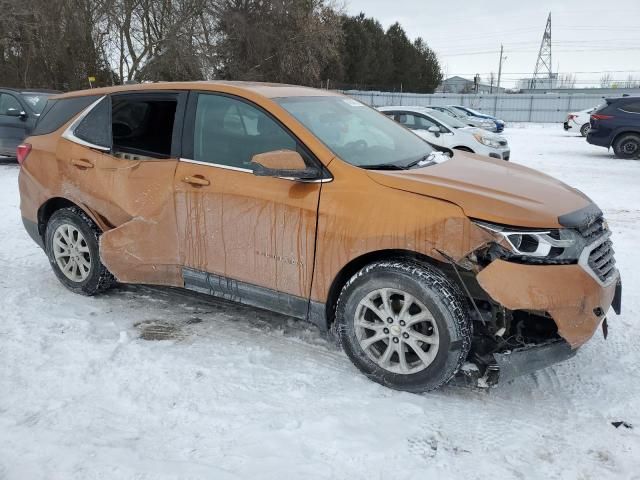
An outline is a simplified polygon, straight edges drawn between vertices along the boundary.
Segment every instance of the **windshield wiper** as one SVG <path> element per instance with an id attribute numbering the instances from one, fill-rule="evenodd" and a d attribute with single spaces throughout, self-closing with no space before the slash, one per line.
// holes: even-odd
<path id="1" fill-rule="evenodd" d="M 436 163 L 432 160 L 430 161 L 431 157 L 435 154 L 432 152 L 406 165 L 404 168 L 409 169 L 411 168 L 419 165 L 422 167 L 424 167 L 432 165 Z M 420 165 L 421 164 L 423 163 L 424 161 L 424 165 Z"/>
<path id="2" fill-rule="evenodd" d="M 361 168 L 371 170 L 404 170 L 407 168 L 405 167 L 400 165 L 388 163 L 384 164 L 370 165 L 360 165 Z"/>

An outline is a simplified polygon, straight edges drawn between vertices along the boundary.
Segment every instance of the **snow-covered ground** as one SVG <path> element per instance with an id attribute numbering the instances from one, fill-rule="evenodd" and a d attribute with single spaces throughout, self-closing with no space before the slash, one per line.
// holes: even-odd
<path id="1" fill-rule="evenodd" d="M 565 479 L 640 478 L 640 261 L 640 162 L 618 161 L 604 149 L 591 146 L 574 133 L 564 133 L 559 125 L 509 127 L 505 133 L 512 146 L 512 160 L 543 170 L 588 193 L 605 211 L 611 226 L 624 285 L 623 316 L 610 316 L 610 337 L 605 341 L 599 332 L 571 361 L 484 392 L 453 387 L 423 395 L 395 392 L 368 381 L 350 363 L 343 353 L 311 326 L 265 312 L 160 289 L 126 287 L 97 298 L 78 297 L 64 289 L 51 272 L 47 260 L 23 230 L 18 209 L 17 165 L 0 164 L 0 479 L 249 479 L 316 478 L 337 479 L 518 478 Z M 174 340 L 144 340 L 169 331 Z M 635 426 L 616 428 L 610 423 L 623 420 Z"/>

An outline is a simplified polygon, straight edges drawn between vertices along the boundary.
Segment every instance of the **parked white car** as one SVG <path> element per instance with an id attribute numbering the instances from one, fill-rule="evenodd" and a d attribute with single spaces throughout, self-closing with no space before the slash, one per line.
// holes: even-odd
<path id="1" fill-rule="evenodd" d="M 595 107 L 576 112 L 572 112 L 567 115 L 567 119 L 564 123 L 564 128 L 567 132 L 569 129 L 576 128 L 584 138 L 586 137 L 589 131 L 590 127 L 590 115 L 595 109 Z"/>
<path id="2" fill-rule="evenodd" d="M 402 124 L 431 144 L 445 148 L 461 150 L 498 159 L 509 160 L 510 156 L 510 150 L 506 138 L 496 134 L 480 128 L 467 126 L 462 122 L 441 112 L 424 107 L 389 106 L 377 108 L 378 110 Z"/>

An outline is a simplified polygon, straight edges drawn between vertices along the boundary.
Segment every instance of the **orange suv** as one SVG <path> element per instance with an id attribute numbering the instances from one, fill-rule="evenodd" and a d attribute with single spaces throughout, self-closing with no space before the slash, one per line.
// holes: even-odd
<path id="1" fill-rule="evenodd" d="M 51 98 L 31 136 L 19 147 L 21 210 L 25 228 L 46 253 L 56 276 L 68 289 L 86 295 L 98 294 L 118 282 L 178 286 L 305 319 L 336 333 L 350 360 L 372 380 L 393 388 L 418 392 L 436 388 L 455 378 L 461 382 L 489 385 L 570 357 L 601 325 L 606 336 L 606 316 L 611 305 L 620 312 L 621 285 L 607 226 L 598 207 L 582 193 L 550 177 L 521 166 L 457 151 L 449 157 L 384 115 L 348 97 L 322 90 L 285 85 L 233 82 L 191 82 L 150 84 L 73 92 Z"/>

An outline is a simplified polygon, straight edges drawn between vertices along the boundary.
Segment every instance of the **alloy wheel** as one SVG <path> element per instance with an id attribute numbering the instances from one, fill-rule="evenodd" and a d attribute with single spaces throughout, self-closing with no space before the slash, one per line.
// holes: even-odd
<path id="1" fill-rule="evenodd" d="M 427 368 L 436 357 L 439 345 L 438 327 L 431 313 L 423 303 L 407 292 L 397 289 L 383 288 L 372 291 L 359 302 L 355 315 L 355 331 L 360 347 L 373 362 L 388 371 L 401 374 L 414 374 Z"/>
<path id="2" fill-rule="evenodd" d="M 69 224 L 61 224 L 55 231 L 53 237 L 53 252 L 56 263 L 62 273 L 70 280 L 77 283 L 83 282 L 89 276 L 91 268 L 91 257 L 88 245 L 82 233 L 75 227 Z"/>

